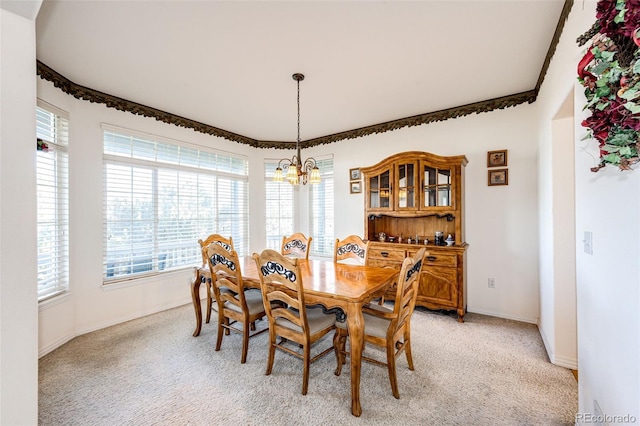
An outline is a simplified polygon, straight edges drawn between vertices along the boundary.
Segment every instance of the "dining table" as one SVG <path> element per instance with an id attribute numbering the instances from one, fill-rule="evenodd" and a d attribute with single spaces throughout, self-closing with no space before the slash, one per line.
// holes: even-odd
<path id="1" fill-rule="evenodd" d="M 352 415 L 359 417 L 363 411 L 360 402 L 360 381 L 362 357 L 364 346 L 364 322 L 362 308 L 374 298 L 382 296 L 388 287 L 394 283 L 400 271 L 390 268 L 338 263 L 328 260 L 308 259 L 298 259 L 301 271 L 306 304 L 311 305 L 321 305 L 327 309 L 343 313 L 346 318 L 350 341 L 351 405 Z M 202 310 L 200 296 L 200 284 L 211 278 L 208 267 L 195 267 L 194 278 L 191 285 L 192 298 L 196 317 L 196 328 L 193 335 L 198 337 L 202 324 Z M 249 288 L 260 288 L 260 280 L 255 260 L 249 256 L 243 256 L 238 259 L 244 285 Z"/>

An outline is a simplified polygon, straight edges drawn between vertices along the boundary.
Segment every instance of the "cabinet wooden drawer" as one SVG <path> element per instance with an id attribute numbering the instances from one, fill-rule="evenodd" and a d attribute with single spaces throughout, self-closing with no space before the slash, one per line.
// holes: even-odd
<path id="1" fill-rule="evenodd" d="M 383 259 L 373 258 L 369 257 L 368 262 L 367 261 L 368 266 L 379 267 L 390 267 L 398 270 L 401 268 L 402 262 L 403 261 L 392 261 Z"/>
<path id="2" fill-rule="evenodd" d="M 424 259 L 424 267 L 432 266 L 457 267 L 457 254 L 441 253 L 429 253 Z"/>
<path id="3" fill-rule="evenodd" d="M 370 260 L 376 259 L 377 260 L 384 260 L 395 263 L 402 263 L 402 262 L 406 256 L 406 252 L 404 249 L 383 247 L 376 247 L 374 246 L 369 248 L 368 256 Z"/>

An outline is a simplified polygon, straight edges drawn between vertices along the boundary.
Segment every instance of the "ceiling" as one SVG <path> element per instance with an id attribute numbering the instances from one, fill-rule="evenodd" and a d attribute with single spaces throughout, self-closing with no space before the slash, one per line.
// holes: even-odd
<path id="1" fill-rule="evenodd" d="M 260 141 L 295 141 L 297 136 L 296 83 L 291 76 L 302 72 L 306 78 L 300 83 L 301 133 L 302 141 L 372 125 L 534 90 L 541 74 L 565 0 L 437 1 L 128 1 L 98 1 L 44 0 L 36 21 L 37 59 L 75 84 Z"/>

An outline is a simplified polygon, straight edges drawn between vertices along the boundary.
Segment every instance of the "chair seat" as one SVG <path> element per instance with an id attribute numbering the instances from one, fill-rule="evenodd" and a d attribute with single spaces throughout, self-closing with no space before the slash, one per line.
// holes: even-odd
<path id="1" fill-rule="evenodd" d="M 363 314 L 364 322 L 364 334 L 366 335 L 384 338 L 386 337 L 390 322 L 390 320 L 366 313 Z M 392 313 L 393 311 L 383 306 L 376 305 L 372 304 L 371 307 L 382 312 Z M 347 323 L 336 321 L 335 323 L 336 327 L 347 330 Z"/>
<path id="2" fill-rule="evenodd" d="M 320 307 L 312 308 L 307 307 L 306 311 L 310 334 L 314 334 L 321 330 L 333 327 L 335 320 L 335 314 L 329 313 L 324 313 Z M 276 324 L 286 327 L 297 332 L 302 332 L 302 328 L 283 318 L 276 318 Z"/>
<path id="3" fill-rule="evenodd" d="M 260 292 L 256 290 L 249 290 L 245 292 L 245 298 L 249 314 L 250 315 L 265 311 L 264 310 L 264 306 L 262 296 Z M 228 302 L 225 302 L 225 308 L 238 312 L 242 312 L 239 307 Z"/>

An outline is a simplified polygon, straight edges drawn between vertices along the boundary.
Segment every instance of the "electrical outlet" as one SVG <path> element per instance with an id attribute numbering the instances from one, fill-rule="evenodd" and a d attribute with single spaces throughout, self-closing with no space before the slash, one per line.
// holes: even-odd
<path id="1" fill-rule="evenodd" d="M 495 278 L 488 278 L 488 287 L 491 288 L 495 288 Z"/>

